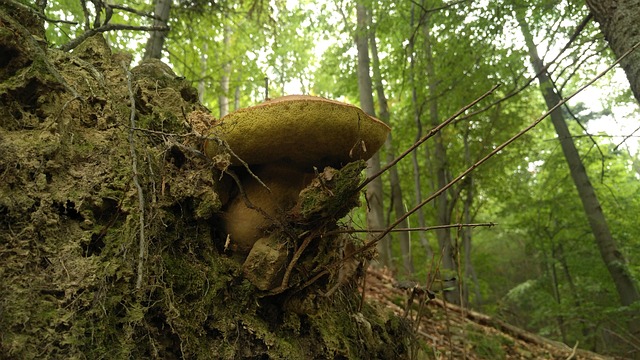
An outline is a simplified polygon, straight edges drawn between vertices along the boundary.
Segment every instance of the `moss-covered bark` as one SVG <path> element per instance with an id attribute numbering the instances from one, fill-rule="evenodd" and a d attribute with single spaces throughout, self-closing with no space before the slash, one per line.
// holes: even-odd
<path id="1" fill-rule="evenodd" d="M 31 12 L 0 6 L 0 358 L 199 358 L 203 359 L 234 358 L 397 358 L 406 354 L 403 323 L 368 306 L 359 310 L 359 294 L 349 284 L 330 298 L 320 296 L 312 285 L 299 292 L 285 291 L 274 297 L 260 291 L 242 275 L 242 264 L 224 251 L 224 235 L 218 232 L 218 216 L 228 197 L 228 185 L 218 182 L 219 176 L 211 162 L 199 154 L 200 137 L 212 119 L 198 102 L 195 90 L 158 60 L 144 63 L 128 72 L 129 55 L 112 53 L 100 36 L 92 37 L 69 54 L 47 48 L 42 23 Z M 136 129 L 132 130 L 130 93 L 134 96 Z M 303 272 L 296 270 L 294 278 L 303 280 Z M 141 204 L 136 180 L 143 192 Z M 133 173 L 133 158 L 137 161 L 137 172 Z M 314 257 L 301 260 L 309 262 L 320 261 Z M 317 282 L 328 287 L 329 279 Z M 140 240 L 141 226 L 145 236 Z"/>

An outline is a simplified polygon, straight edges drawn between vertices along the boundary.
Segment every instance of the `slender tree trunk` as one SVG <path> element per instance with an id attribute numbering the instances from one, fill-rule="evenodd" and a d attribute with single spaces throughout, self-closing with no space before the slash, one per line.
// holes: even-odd
<path id="1" fill-rule="evenodd" d="M 426 62 L 426 68 L 429 86 L 430 108 L 429 106 L 431 125 L 435 127 L 440 124 L 436 98 L 437 98 L 435 70 L 431 45 L 431 36 L 429 26 L 429 19 L 423 29 L 425 40 Z M 450 228 L 436 230 L 439 245 L 442 256 L 441 268 L 447 277 L 458 277 L 456 253 L 452 245 Z M 444 145 L 441 132 L 438 132 L 434 137 L 434 150 L 433 157 L 434 173 L 436 177 L 437 187 L 441 188 L 447 185 L 447 160 L 446 149 Z M 435 198 L 437 225 L 445 225 L 450 224 L 451 220 L 448 191 Z M 452 290 L 445 293 L 446 301 L 460 305 L 460 294 L 457 286 L 454 286 Z"/>
<path id="2" fill-rule="evenodd" d="M 384 92 L 375 37 L 375 32 L 372 28 L 369 34 L 369 38 L 371 49 L 371 55 L 373 74 L 380 112 L 378 117 L 389 126 L 390 117 L 387 100 Z M 403 199 L 397 167 L 393 167 L 389 170 L 392 204 L 396 218 L 403 216 L 406 212 Z M 398 237 L 400 242 L 401 254 L 403 262 L 403 269 L 406 275 L 412 275 L 414 271 L 411 249 L 410 237 L 408 232 L 399 232 Z M 388 163 L 395 159 L 395 153 L 392 143 L 392 136 L 390 133 L 385 143 L 386 159 Z M 408 228 L 408 222 L 405 218 L 399 225 L 402 228 Z M 371 15 L 369 12 L 369 26 L 373 24 Z"/>
<path id="3" fill-rule="evenodd" d="M 618 248 L 609 228 L 598 199 L 581 160 L 564 117 L 560 109 L 556 109 L 550 116 L 558 137 L 573 180 L 582 203 L 586 215 L 602 258 L 609 272 L 617 290 L 620 302 L 624 307 L 640 300 L 640 294 L 628 270 L 626 260 Z M 522 13 L 516 13 L 530 56 L 532 65 L 536 73 L 540 73 L 539 80 L 541 90 L 548 108 L 551 108 L 561 101 L 561 97 L 554 91 L 553 83 L 546 72 L 540 72 L 545 67 L 538 54 L 532 35 Z M 636 335 L 640 335 L 640 317 L 630 323 L 632 330 Z"/>
<path id="4" fill-rule="evenodd" d="M 582 303 L 579 296 L 579 290 L 576 285 L 571 274 L 564 252 L 563 245 L 561 241 L 556 248 L 556 256 L 559 262 L 563 272 L 566 281 L 569 286 L 570 292 L 574 305 L 576 309 L 580 309 L 582 307 Z M 592 332 L 592 328 L 582 317 L 579 321 L 581 325 L 581 331 L 584 339 L 590 339 L 590 335 Z M 591 349 L 595 351 L 595 341 L 591 340 L 592 342 Z"/>
<path id="5" fill-rule="evenodd" d="M 363 111 L 375 117 L 372 82 L 369 72 L 370 68 L 370 64 L 367 32 L 367 18 L 366 9 L 363 4 L 359 3 L 356 5 L 357 13 L 357 28 L 355 36 L 355 40 L 358 52 L 358 85 L 359 89 L 360 105 Z M 383 201 L 383 190 L 382 181 L 379 176 L 367 186 L 366 195 L 368 209 L 367 216 L 367 224 L 369 228 L 384 228 L 385 224 Z M 389 238 L 385 237 L 379 241 L 378 246 L 380 261 L 383 266 L 391 267 L 392 263 L 391 248 Z M 371 176 L 379 171 L 381 167 L 379 153 L 377 153 L 368 161 L 367 176 Z"/>
<path id="6" fill-rule="evenodd" d="M 162 51 L 165 39 L 169 31 L 152 31 L 146 45 L 145 52 L 143 58 L 148 59 L 152 58 L 161 59 L 162 55 Z M 154 19 L 154 26 L 167 26 L 172 2 L 171 0 L 157 0 L 155 7 L 154 14 L 158 19 Z"/>
<path id="7" fill-rule="evenodd" d="M 594 15 L 595 19 L 600 25 L 601 30 L 608 42 L 612 50 L 617 57 L 621 56 L 640 41 L 640 0 L 585 0 L 588 6 Z M 626 74 L 635 97 L 640 103 L 640 50 L 636 50 L 624 59 L 620 64 Z"/>
<path id="8" fill-rule="evenodd" d="M 221 117 L 225 116 L 229 111 L 229 84 L 231 73 L 231 64 L 229 60 L 226 60 L 223 65 L 223 70 L 220 82 L 221 91 L 218 97 L 218 100 L 220 116 Z M 223 47 L 225 56 L 228 52 L 230 42 L 231 30 L 228 25 L 224 27 Z"/>
<path id="9" fill-rule="evenodd" d="M 469 282 L 472 282 L 474 291 L 476 308 L 480 308 L 482 304 L 482 299 L 477 275 L 471 261 L 472 235 L 472 229 L 468 227 L 462 229 L 462 244 L 464 251 L 464 270 L 465 274 L 463 286 L 463 293 L 464 305 L 468 307 L 469 301 Z M 473 189 L 474 185 L 473 180 L 473 174 L 469 174 L 465 179 L 465 197 L 463 205 L 463 212 L 464 222 L 468 224 L 473 222 L 473 217 L 471 213 L 471 209 L 473 204 Z M 469 166 L 473 164 L 469 147 L 469 129 L 466 129 L 464 137 L 464 141 L 465 163 Z"/>
<path id="10" fill-rule="evenodd" d="M 551 244 L 551 256 L 545 255 L 551 276 L 552 282 L 552 287 L 554 299 L 559 306 L 561 305 L 561 296 L 559 288 L 559 284 L 556 267 L 556 256 L 555 245 L 553 242 L 553 236 L 549 235 L 548 238 Z M 560 314 L 555 316 L 556 320 L 561 337 L 563 343 L 567 343 L 567 335 L 564 317 Z"/>
<path id="11" fill-rule="evenodd" d="M 240 82 L 242 81 L 242 77 L 239 72 L 237 78 L 237 82 L 235 87 L 234 100 L 234 111 L 239 109 L 240 105 L 241 90 L 240 89 Z"/>
<path id="12" fill-rule="evenodd" d="M 199 102 L 204 105 L 204 95 L 206 86 L 205 85 L 205 80 L 207 69 L 208 71 L 207 60 L 208 44 L 205 42 L 203 45 L 200 60 L 201 65 L 200 74 L 200 79 L 198 83 Z"/>
<path id="13" fill-rule="evenodd" d="M 415 69 L 414 38 L 411 38 L 408 48 L 410 59 L 410 77 L 412 92 L 412 96 L 411 101 L 413 110 L 414 120 L 416 127 L 416 134 L 415 141 L 417 142 L 422 136 L 421 109 L 418 104 L 418 100 Z M 416 205 L 423 201 L 421 187 L 421 181 L 418 151 L 416 148 L 412 153 L 412 160 L 414 180 L 414 188 Z M 433 259 L 433 251 L 427 239 L 426 232 L 422 231 L 418 232 L 420 242 L 426 253 L 427 259 Z M 419 227 L 425 227 L 426 225 L 423 209 L 419 208 L 416 212 Z M 411 12 L 410 28 L 414 28 L 415 18 L 415 3 L 412 3 Z"/>

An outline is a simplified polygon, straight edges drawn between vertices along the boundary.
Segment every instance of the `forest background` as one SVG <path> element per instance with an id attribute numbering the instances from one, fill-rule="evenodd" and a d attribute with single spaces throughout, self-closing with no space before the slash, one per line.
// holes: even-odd
<path id="1" fill-rule="evenodd" d="M 382 152 L 369 163 L 371 173 L 388 163 L 448 117 L 494 87 L 491 94 L 406 157 L 367 189 L 368 215 L 363 207 L 349 218 L 359 228 L 385 228 L 436 192 L 440 195 L 401 221 L 398 228 L 423 228 L 434 225 L 491 224 L 495 226 L 445 228 L 432 231 L 395 232 L 387 234 L 378 247 L 380 265 L 392 268 L 398 278 L 424 281 L 438 269 L 444 279 L 458 279 L 445 284 L 447 300 L 493 315 L 545 336 L 599 352 L 614 352 L 620 348 L 640 350 L 638 279 L 640 271 L 637 215 L 640 211 L 640 162 L 638 151 L 638 104 L 621 68 L 615 68 L 584 92 L 556 109 L 551 116 L 504 149 L 500 146 L 616 61 L 623 54 L 612 51 L 597 20 L 583 1 L 340 1 L 179 1 L 129 1 L 120 5 L 65 0 L 46 3 L 45 16 L 61 21 L 47 22 L 47 39 L 53 45 L 69 51 L 87 34 L 102 32 L 112 48 L 133 53 L 134 64 L 144 58 L 161 58 L 199 90 L 200 101 L 217 116 L 279 96 L 300 92 L 354 103 L 391 125 L 393 132 Z M 475 169 L 474 164 L 496 149 L 498 154 Z M 470 166 L 473 171 L 458 179 Z"/>

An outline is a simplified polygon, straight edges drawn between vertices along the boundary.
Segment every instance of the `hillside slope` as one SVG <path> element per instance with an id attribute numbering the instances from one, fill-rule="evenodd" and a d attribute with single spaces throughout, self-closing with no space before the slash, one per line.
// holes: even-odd
<path id="1" fill-rule="evenodd" d="M 446 303 L 437 298 L 429 300 L 421 306 L 419 295 L 414 296 L 411 311 L 407 313 L 407 304 L 411 293 L 410 289 L 400 289 L 394 279 L 388 272 L 370 268 L 367 273 L 366 286 L 366 298 L 368 302 L 391 310 L 400 317 L 410 319 L 415 335 L 410 352 L 419 359 L 585 359 L 602 360 L 611 358 L 580 349 L 570 347 L 562 343 L 544 338 L 483 314 Z"/>

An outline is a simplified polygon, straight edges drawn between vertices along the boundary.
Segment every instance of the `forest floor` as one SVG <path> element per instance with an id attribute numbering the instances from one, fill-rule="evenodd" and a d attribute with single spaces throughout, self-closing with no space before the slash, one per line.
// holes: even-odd
<path id="1" fill-rule="evenodd" d="M 416 338 L 410 347 L 412 356 L 418 359 L 583 359 L 610 359 L 612 358 L 580 349 L 559 342 L 544 338 L 483 314 L 446 303 L 437 298 L 426 301 L 421 305 L 417 295 L 414 299 L 409 313 L 405 315 L 411 290 L 400 289 L 390 272 L 370 267 L 367 273 L 365 296 L 368 302 L 392 310 L 397 316 L 408 318 L 413 327 Z"/>

